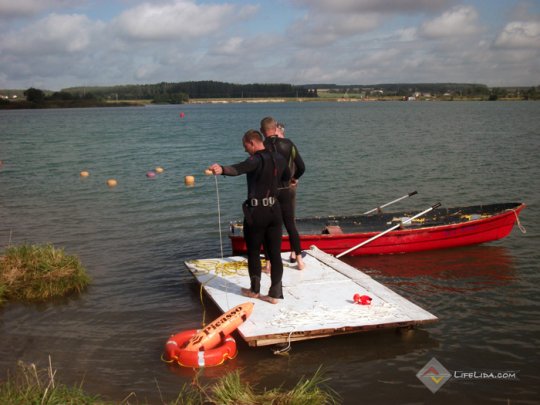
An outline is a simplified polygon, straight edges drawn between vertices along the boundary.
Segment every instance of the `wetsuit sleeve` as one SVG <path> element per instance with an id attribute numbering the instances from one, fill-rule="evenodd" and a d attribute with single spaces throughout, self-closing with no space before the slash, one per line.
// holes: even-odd
<path id="1" fill-rule="evenodd" d="M 298 179 L 302 176 L 305 171 L 305 165 L 303 160 L 296 146 L 296 145 L 293 144 L 293 149 L 294 147 L 295 153 L 294 161 L 296 168 L 295 173 L 292 173 L 292 177 L 296 179 Z"/>
<path id="2" fill-rule="evenodd" d="M 292 174 L 290 168 L 285 163 L 285 168 L 282 175 L 281 180 L 281 184 L 288 184 L 290 181 L 292 177 Z"/>
<path id="3" fill-rule="evenodd" d="M 222 166 L 223 171 L 222 175 L 229 176 L 238 176 L 256 170 L 259 164 L 259 158 L 255 155 L 250 157 L 244 161 L 233 165 L 227 166 Z"/>

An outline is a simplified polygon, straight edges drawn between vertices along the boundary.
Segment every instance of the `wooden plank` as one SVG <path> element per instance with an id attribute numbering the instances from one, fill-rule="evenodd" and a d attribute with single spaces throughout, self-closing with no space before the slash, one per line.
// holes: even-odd
<path id="1" fill-rule="evenodd" d="M 285 298 L 275 305 L 256 299 L 250 299 L 241 295 L 240 287 L 249 287 L 247 264 L 245 257 L 235 256 L 222 259 L 191 260 L 186 262 L 186 266 L 203 286 L 204 290 L 219 307 L 224 312 L 237 305 L 250 300 L 255 303 L 254 311 L 248 320 L 238 328 L 239 333 L 250 346 L 259 346 L 294 341 L 325 337 L 338 334 L 351 333 L 386 327 L 403 327 L 437 321 L 436 317 L 418 306 L 402 297 L 364 273 L 315 248 L 306 251 L 305 263 L 307 267 L 301 271 L 286 261 L 288 253 L 283 254 L 284 263 L 283 288 Z M 373 299 L 370 305 L 363 306 L 354 303 L 353 294 L 368 295 Z M 263 273 L 261 281 L 261 293 L 266 294 L 270 285 L 270 276 Z"/>

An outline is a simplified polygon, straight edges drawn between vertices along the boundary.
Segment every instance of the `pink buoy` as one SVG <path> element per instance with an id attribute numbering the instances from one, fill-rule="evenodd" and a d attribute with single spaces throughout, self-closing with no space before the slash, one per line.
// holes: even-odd
<path id="1" fill-rule="evenodd" d="M 146 173 L 146 177 L 150 178 L 154 178 L 156 175 L 157 174 L 153 171 L 149 171 Z"/>
<path id="2" fill-rule="evenodd" d="M 180 112 L 179 116 L 181 117 L 179 118 L 184 118 L 185 117 L 185 113 L 184 112 Z"/>

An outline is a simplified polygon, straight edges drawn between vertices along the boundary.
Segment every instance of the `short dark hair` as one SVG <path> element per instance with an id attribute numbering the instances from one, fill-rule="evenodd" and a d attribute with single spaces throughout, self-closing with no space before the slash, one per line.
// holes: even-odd
<path id="1" fill-rule="evenodd" d="M 262 134 L 258 131 L 253 129 L 249 129 L 244 135 L 243 137 L 243 141 L 249 141 L 251 142 L 255 140 L 260 141 L 258 142 L 263 142 L 264 138 Z"/>
<path id="2" fill-rule="evenodd" d="M 265 132 L 267 130 L 276 128 L 277 124 L 275 119 L 273 117 L 269 116 L 262 119 L 260 124 L 261 128 L 261 131 Z"/>

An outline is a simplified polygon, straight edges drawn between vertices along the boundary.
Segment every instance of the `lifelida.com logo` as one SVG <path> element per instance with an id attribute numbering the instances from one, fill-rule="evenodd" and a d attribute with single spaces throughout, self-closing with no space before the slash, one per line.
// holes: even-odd
<path id="1" fill-rule="evenodd" d="M 436 393 L 451 377 L 450 373 L 437 359 L 433 358 L 415 375 L 432 393 Z"/>

